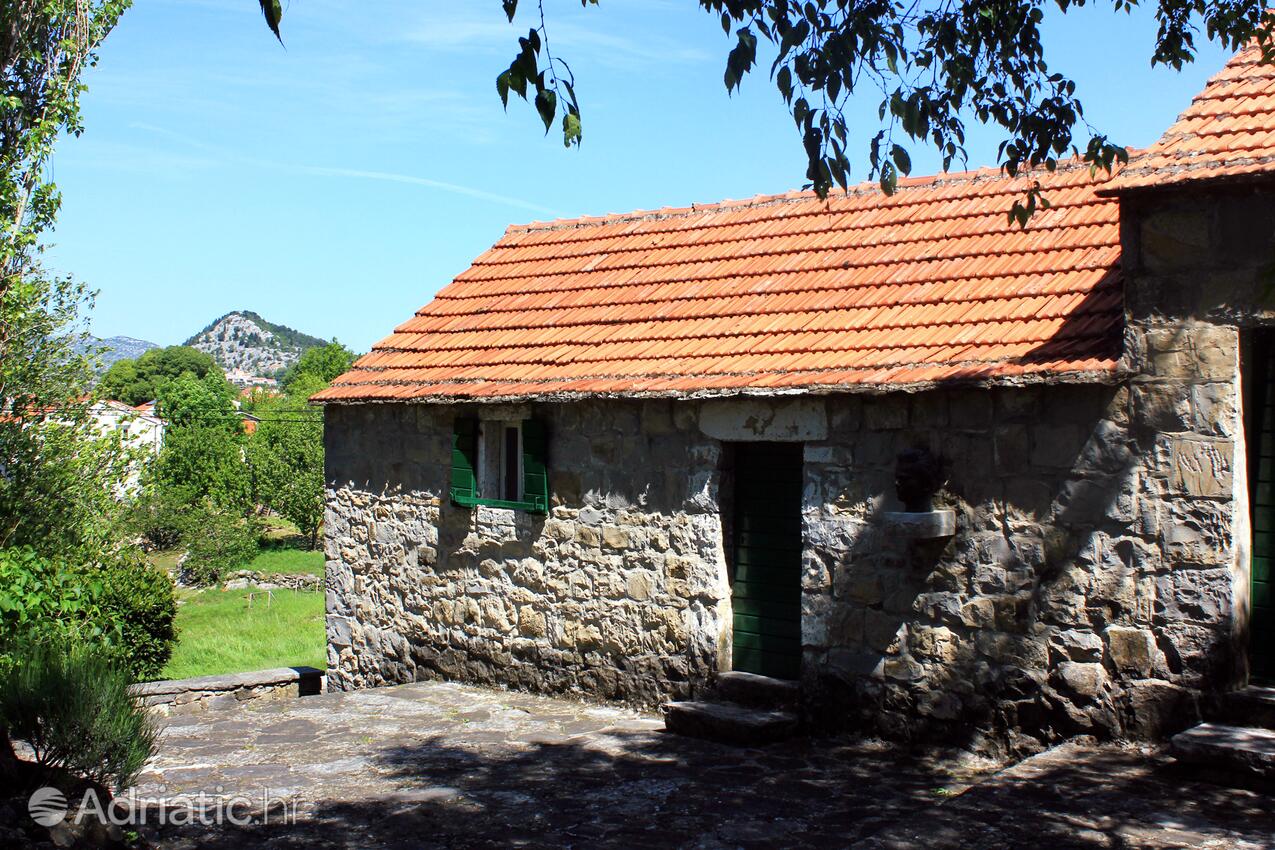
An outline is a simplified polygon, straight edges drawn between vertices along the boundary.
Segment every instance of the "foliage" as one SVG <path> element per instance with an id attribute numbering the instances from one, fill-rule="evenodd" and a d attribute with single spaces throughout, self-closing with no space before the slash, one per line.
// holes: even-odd
<path id="1" fill-rule="evenodd" d="M 131 534 L 144 538 L 154 547 L 160 549 L 170 549 L 178 544 L 188 525 L 188 516 L 193 511 L 198 498 L 195 489 L 186 486 L 174 485 L 169 487 L 155 486 L 145 487 L 130 507 L 126 525 Z"/>
<path id="2" fill-rule="evenodd" d="M 170 380 L 161 387 L 156 397 L 156 413 L 166 420 L 170 428 L 216 427 L 232 434 L 242 433 L 242 421 L 234 404 L 238 393 L 218 369 L 201 376 L 188 371 Z"/>
<path id="3" fill-rule="evenodd" d="M 103 376 L 97 391 L 99 397 L 118 400 L 134 406 L 157 399 L 166 384 L 187 373 L 193 374 L 197 379 L 213 374 L 225 378 L 211 355 L 187 346 L 170 346 L 146 351 L 137 360 L 125 359 L 114 362 Z"/>
<path id="4" fill-rule="evenodd" d="M 218 583 L 227 572 L 242 568 L 258 554 L 259 527 L 255 519 L 216 509 L 193 512 L 183 543 L 187 550 L 187 556 L 181 567 L 183 579 L 189 584 L 208 585 Z"/>
<path id="5" fill-rule="evenodd" d="M 248 590 L 230 591 L 210 589 L 186 594 L 177 617 L 181 638 L 170 662 L 163 672 L 164 678 L 183 678 L 291 666 L 310 666 L 322 669 L 325 665 L 324 593 L 313 591 L 273 590 L 270 599 L 260 592 L 248 606 Z"/>
<path id="6" fill-rule="evenodd" d="M 248 470 L 243 460 L 243 436 L 230 433 L 221 424 L 205 424 L 182 428 L 172 428 L 166 433 L 164 445 L 156 462 L 152 486 L 198 493 L 220 509 L 243 515 L 251 509 L 251 490 Z"/>
<path id="7" fill-rule="evenodd" d="M 167 663 L 175 638 L 173 623 L 177 612 L 170 578 L 136 558 L 122 558 L 104 565 L 78 567 L 40 556 L 29 547 L 0 549 L 0 646 L 11 646 L 55 634 L 72 634 L 77 641 L 100 646 L 117 658 L 122 666 L 137 678 L 153 676 Z M 16 659 L 0 655 L 7 664 Z"/>
<path id="8" fill-rule="evenodd" d="M 63 133 L 80 134 L 79 96 L 82 92 L 81 73 L 96 61 L 94 51 L 131 3 L 126 0 L 13 0 L 0 6 L 0 218 L 0 271 L 0 295 L 19 283 L 31 267 L 31 256 L 41 232 L 52 223 L 60 201 L 55 187 L 47 181 L 46 166 L 57 138 Z M 0 324 L 0 346 L 4 345 L 4 327 Z"/>
<path id="9" fill-rule="evenodd" d="M 173 582 L 168 574 L 149 565 L 137 555 L 127 560 L 121 559 L 102 568 L 99 573 L 102 589 L 99 604 L 104 619 L 114 634 L 113 644 L 125 667 L 135 679 L 147 679 L 156 676 L 170 659 L 176 639 L 175 622 L 177 611 Z"/>
<path id="10" fill-rule="evenodd" d="M 0 450 L 0 546 L 31 545 L 45 555 L 78 556 L 90 561 L 117 547 L 116 525 L 122 509 L 119 487 L 135 461 L 116 434 L 101 434 L 90 416 L 86 392 L 92 377 L 92 360 L 79 351 L 84 338 L 77 316 L 92 303 L 83 285 L 30 270 L 0 295 Z"/>
<path id="11" fill-rule="evenodd" d="M 282 379 L 281 384 L 286 393 L 294 396 L 299 395 L 300 382 L 307 378 L 325 385 L 348 370 L 354 361 L 356 354 L 334 339 L 324 346 L 307 349 L 302 354 L 298 361 L 287 370 Z"/>
<path id="12" fill-rule="evenodd" d="M 51 559 L 42 557 L 29 547 L 0 549 L 0 646 L 12 645 L 24 637 L 46 633 L 50 630 L 73 631 L 83 640 L 108 639 L 109 626 L 105 626 L 102 606 L 103 584 L 100 577 L 92 577 Z"/>
<path id="13" fill-rule="evenodd" d="M 262 420 L 249 441 L 248 457 L 251 468 L 256 502 L 274 510 L 297 526 L 311 549 L 316 545 L 324 508 L 324 469 L 323 424 L 321 411 L 306 404 L 308 397 L 326 385 L 317 374 L 306 372 L 294 378 L 292 385 L 297 394 L 280 397 L 259 405 L 257 412 Z M 335 368 L 336 363 L 328 363 L 328 368 Z"/>
<path id="14" fill-rule="evenodd" d="M 210 501 L 216 508 L 244 515 L 252 508 L 248 469 L 244 461 L 245 437 L 241 418 L 234 406 L 234 391 L 219 372 L 210 372 L 201 379 L 188 372 L 164 384 L 158 398 L 158 412 L 170 422 L 148 487 L 162 492 L 152 494 L 151 499 L 173 506 L 184 495 L 195 494 Z"/>
<path id="15" fill-rule="evenodd" d="M 24 741 L 31 747 L 36 763 L 52 782 L 63 772 L 121 790 L 133 784 L 147 760 L 156 752 L 157 728 L 142 706 L 129 695 L 130 675 L 111 655 L 95 644 L 80 641 L 69 635 L 55 633 L 41 639 L 21 642 L 12 648 L 24 661 L 0 673 L 0 728 L 6 728 L 13 739 Z"/>
<path id="16" fill-rule="evenodd" d="M 942 155 L 945 169 L 966 162 L 966 125 L 972 121 L 1000 128 L 999 165 L 1012 175 L 1029 168 L 1053 169 L 1059 158 L 1078 153 L 1094 168 L 1110 169 L 1128 153 L 1087 122 L 1073 80 L 1048 65 L 1041 32 L 1047 8 L 1061 15 L 1086 4 L 1081 0 L 1028 0 L 907 3 L 894 0 L 699 0 L 700 7 L 717 19 L 733 42 L 726 59 L 723 83 L 730 94 L 761 60 L 771 59 L 769 73 L 796 124 L 807 159 L 806 177 L 820 197 L 849 182 L 851 130 L 844 110 L 852 96 L 865 90 L 880 98 L 876 132 L 860 127 L 873 176 L 888 195 L 911 169 L 910 145 L 930 144 Z M 1177 69 L 1194 59 L 1199 34 L 1233 49 L 1253 39 L 1261 44 L 1267 62 L 1275 58 L 1275 11 L 1267 11 L 1265 1 L 1157 0 L 1158 29 L 1150 61 Z M 514 60 L 496 78 L 497 93 L 506 106 L 511 92 L 532 103 L 548 130 L 560 114 L 564 144 L 577 146 L 582 139 L 580 110 L 569 65 L 550 51 L 543 0 L 537 0 L 537 21 L 519 41 Z M 1023 225 L 1042 199 L 1036 187 L 1014 204 L 1009 217 Z M 282 11 L 277 0 L 259 0 L 269 25 L 278 34 Z M 519 0 L 500 0 L 510 23 L 519 9 Z M 1133 0 L 1113 0 L 1114 13 L 1129 13 Z M 596 5 L 597 0 L 580 0 L 583 6 Z"/>

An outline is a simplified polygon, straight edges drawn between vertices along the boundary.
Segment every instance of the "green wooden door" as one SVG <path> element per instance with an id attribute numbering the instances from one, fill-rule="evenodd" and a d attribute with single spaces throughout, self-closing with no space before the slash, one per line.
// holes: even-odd
<path id="1" fill-rule="evenodd" d="M 735 449 L 733 609 L 733 668 L 737 670 L 781 678 L 798 678 L 801 653 L 800 619 L 802 444 L 780 443 L 740 443 Z"/>
<path id="2" fill-rule="evenodd" d="M 1254 333 L 1247 376 L 1246 429 L 1253 542 L 1251 568 L 1250 666 L 1253 676 L 1266 679 L 1275 678 L 1275 586 L 1272 582 L 1272 566 L 1275 562 L 1275 336 L 1269 330 Z"/>

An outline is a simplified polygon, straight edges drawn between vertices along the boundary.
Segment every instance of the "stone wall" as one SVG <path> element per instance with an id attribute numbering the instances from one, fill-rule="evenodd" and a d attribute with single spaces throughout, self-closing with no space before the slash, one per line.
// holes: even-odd
<path id="1" fill-rule="evenodd" d="M 672 403 L 603 402 L 537 406 L 533 413 L 548 424 L 552 506 L 548 517 L 499 508 L 462 509 L 446 501 L 453 416 L 478 412 L 473 408 L 410 406 L 329 407 L 326 416 L 328 498 L 325 537 L 328 584 L 329 684 L 338 690 L 438 677 L 553 692 L 577 692 L 647 704 L 691 693 L 716 671 L 729 607 L 715 486 L 720 447 L 683 418 L 675 423 Z M 533 411 L 482 410 L 497 419 Z"/>
<path id="2" fill-rule="evenodd" d="M 831 401 L 829 440 L 805 444 L 806 478 L 803 630 L 805 685 L 811 709 L 823 725 L 873 730 L 895 738 L 935 737 L 981 749 L 1028 750 L 1081 732 L 1108 737 L 1153 735 L 1193 718 L 1197 696 L 1227 681 L 1232 613 L 1227 441 L 1198 434 L 1215 428 L 1209 415 L 1187 411 L 1181 438 L 1141 428 L 1147 396 L 1132 385 L 957 390 Z M 893 493 L 894 460 L 901 449 L 924 446 L 945 459 L 950 483 L 938 501 L 957 511 L 957 534 L 948 540 L 906 540 L 892 532 L 883 514 L 901 509 Z"/>
<path id="3" fill-rule="evenodd" d="M 693 693 L 729 662 L 730 600 L 718 490 L 723 443 L 746 439 L 804 442 L 803 678 L 808 712 L 821 727 L 866 729 L 895 737 L 958 736 L 979 749 L 1028 749 L 1073 734 L 1152 735 L 1191 719 L 1197 698 L 1231 680 L 1235 553 L 1231 544 L 1235 399 L 1210 376 L 1174 376 L 1120 384 L 959 389 L 795 400 L 595 402 L 535 406 L 530 412 L 549 423 L 552 508 L 548 517 L 488 508 L 464 510 L 445 502 L 452 417 L 470 410 L 443 406 L 330 407 L 327 414 L 330 486 L 327 527 L 330 686 L 348 688 L 440 677 L 550 691 L 573 691 L 649 704 Z M 883 513 L 901 508 L 892 490 L 896 455 L 923 445 L 947 460 L 950 482 L 941 499 L 958 512 L 958 533 L 949 540 L 907 542 L 888 530 Z M 1177 423 L 1164 422 L 1166 403 L 1183 398 Z"/>
<path id="4" fill-rule="evenodd" d="M 212 709 L 232 708 L 254 700 L 292 699 L 322 693 L 324 677 L 323 671 L 308 667 L 266 669 L 259 671 L 140 683 L 130 686 L 130 693 L 141 700 L 144 707 L 161 716 L 198 713 Z"/>
<path id="5" fill-rule="evenodd" d="M 327 540 L 330 684 L 343 688 L 443 677 L 551 691 L 573 691 L 649 704 L 694 693 L 730 662 L 730 595 L 719 494 L 725 441 L 780 440 L 804 443 L 803 682 L 807 713 L 818 724 L 911 739 L 933 736 L 981 749 L 1028 750 L 1075 733 L 1151 737 L 1187 724 L 1210 696 L 1243 680 L 1249 532 L 1241 394 L 1243 330 L 1275 318 L 1275 194 L 1233 191 L 1124 200 L 1122 215 L 1129 324 L 1121 380 L 1114 384 L 946 388 L 881 395 L 697 401 L 590 401 L 523 408 L 549 424 L 552 509 L 547 517 L 493 509 L 462 510 L 445 502 L 452 417 L 487 408 L 413 405 L 329 407 Z M 941 499 L 958 513 L 957 534 L 943 541 L 909 541 L 888 530 L 884 513 L 901 508 L 892 492 L 895 457 L 915 446 L 926 446 L 948 462 L 949 484 Z"/>

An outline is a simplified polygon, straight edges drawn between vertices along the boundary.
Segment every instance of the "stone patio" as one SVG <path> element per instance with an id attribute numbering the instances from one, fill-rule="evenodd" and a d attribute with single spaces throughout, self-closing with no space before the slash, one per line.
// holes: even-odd
<path id="1" fill-rule="evenodd" d="M 167 720 L 159 756 L 143 776 L 138 794 L 153 807 L 192 794 L 269 796 L 295 803 L 295 823 L 281 823 L 277 808 L 270 824 L 145 827 L 141 832 L 161 847 L 332 847 L 351 848 L 684 846 L 710 848 L 758 847 L 955 848 L 1265 848 L 1275 845 L 1275 813 L 1264 795 L 1209 784 L 1178 768 L 1157 749 L 1069 744 L 1006 769 L 965 756 L 912 756 L 875 741 L 817 740 L 743 749 L 667 735 L 658 717 L 614 707 L 439 682 L 275 701 Z"/>

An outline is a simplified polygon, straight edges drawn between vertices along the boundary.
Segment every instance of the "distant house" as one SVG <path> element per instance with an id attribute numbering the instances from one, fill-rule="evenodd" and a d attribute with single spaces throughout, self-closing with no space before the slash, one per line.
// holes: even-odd
<path id="1" fill-rule="evenodd" d="M 1268 280 L 1275 233 L 1275 75 L 1248 50 L 1231 61 L 1158 144 L 1105 184 L 1077 164 L 1013 180 L 992 170 L 906 180 L 892 198 L 869 186 L 820 200 L 805 191 L 709 205 L 517 226 L 315 399 L 325 404 L 329 684 L 338 690 L 437 677 L 651 703 L 705 693 L 721 670 L 741 670 L 800 681 L 803 710 L 816 721 L 886 734 L 1021 748 L 1075 734 L 1153 736 L 1188 722 L 1202 700 L 1275 670 L 1275 602 L 1268 581 L 1275 545 L 1275 300 Z M 1007 209 L 1037 179 L 1051 204 L 1022 229 L 1006 224 Z"/>
<path id="2" fill-rule="evenodd" d="M 229 382 L 243 391 L 258 388 L 272 389 L 278 386 L 278 381 L 273 378 L 261 376 L 235 367 L 226 372 L 226 377 Z"/>
<path id="3" fill-rule="evenodd" d="M 125 446 L 141 452 L 142 458 L 131 468 L 127 482 L 120 482 L 123 490 L 130 491 L 136 488 L 142 471 L 140 464 L 152 457 L 157 456 L 162 447 L 167 423 L 155 414 L 155 403 L 151 402 L 135 407 L 116 400 L 105 400 L 92 403 L 87 411 L 102 434 L 119 432 Z"/>

